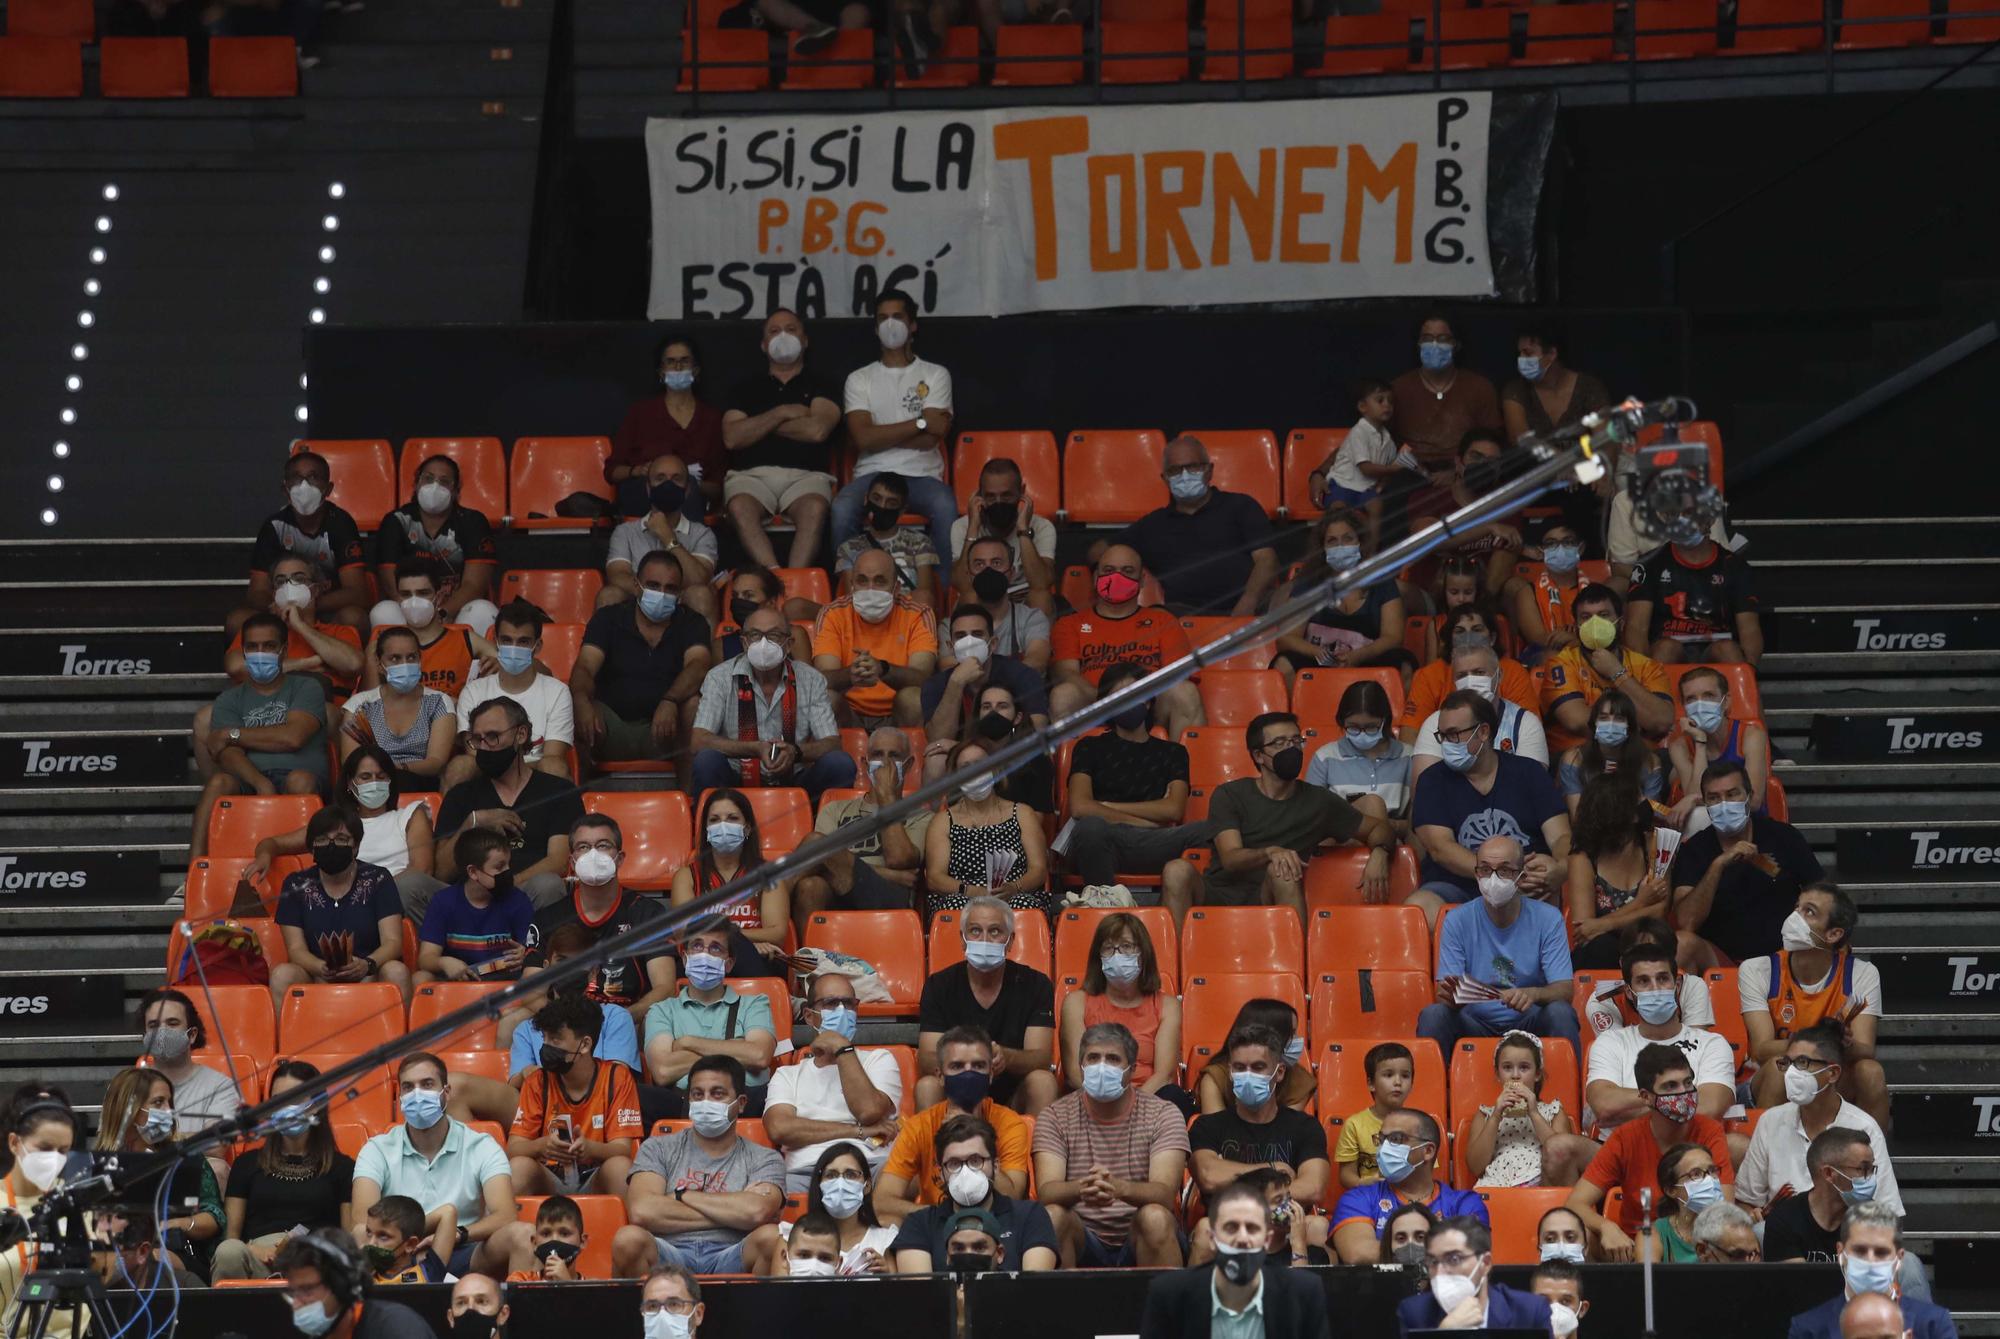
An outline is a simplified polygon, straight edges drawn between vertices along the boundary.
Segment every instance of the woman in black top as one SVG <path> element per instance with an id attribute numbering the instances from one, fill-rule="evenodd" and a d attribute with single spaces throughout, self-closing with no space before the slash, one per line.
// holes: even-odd
<path id="1" fill-rule="evenodd" d="M 1316 611 L 1299 627 L 1280 635 L 1273 665 L 1289 683 L 1299 670 L 1319 666 L 1348 668 L 1378 664 L 1403 644 L 1405 612 L 1400 590 L 1393 579 L 1378 581 Z M 1274 605 L 1290 599 L 1294 591 L 1305 589 L 1363 561 L 1365 521 L 1351 510 L 1341 509 L 1329 513 L 1317 524 L 1319 542 L 1301 565 L 1299 572 L 1272 597 Z"/>
<path id="2" fill-rule="evenodd" d="M 217 1245 L 212 1270 L 213 1279 L 262 1279 L 272 1276 L 271 1261 L 296 1226 L 349 1228 L 349 1199 L 354 1172 L 354 1161 L 339 1152 L 322 1110 L 281 1120 L 278 1132 L 257 1149 L 241 1155 L 232 1167 L 225 1195 L 226 1238 Z M 320 1075 L 319 1069 L 308 1063 L 292 1059 L 277 1066 L 268 1091 L 272 1100 Z"/>

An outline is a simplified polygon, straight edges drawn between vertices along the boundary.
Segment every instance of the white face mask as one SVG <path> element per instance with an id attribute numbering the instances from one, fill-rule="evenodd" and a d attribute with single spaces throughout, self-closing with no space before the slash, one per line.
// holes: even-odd
<path id="1" fill-rule="evenodd" d="M 437 604 L 427 596 L 412 596 L 399 600 L 399 607 L 410 627 L 425 627 L 435 618 L 437 611 Z"/>
<path id="2" fill-rule="evenodd" d="M 787 657 L 783 645 L 767 640 L 760 640 L 749 645 L 746 651 L 746 657 L 753 668 L 763 671 L 774 669 Z"/>
<path id="3" fill-rule="evenodd" d="M 274 594 L 274 603 L 278 608 L 303 607 L 312 601 L 313 593 L 309 587 L 298 582 L 286 581 L 276 587 Z"/>
<path id="4" fill-rule="evenodd" d="M 863 621 L 871 624 L 883 622 L 893 609 L 895 597 L 891 592 L 878 590 L 860 590 L 854 592 L 851 597 L 855 612 Z"/>
<path id="5" fill-rule="evenodd" d="M 954 655 L 959 661 L 969 660 L 983 664 L 989 659 L 990 649 L 985 639 L 974 635 L 967 635 L 956 640 L 953 644 Z"/>
<path id="6" fill-rule="evenodd" d="M 1784 950 L 1796 952 L 1810 950 L 1820 947 L 1809 924 L 1800 911 L 1795 910 L 1787 916 L 1781 927 L 1781 943 Z"/>
<path id="7" fill-rule="evenodd" d="M 1467 674 L 1456 678 L 1456 685 L 1458 689 L 1477 693 L 1490 701 L 1494 700 L 1494 691 L 1495 679 L 1490 676 L 1475 674 Z"/>
<path id="8" fill-rule="evenodd" d="M 799 337 L 789 332 L 781 332 L 772 336 L 767 346 L 767 354 L 770 361 L 781 364 L 787 364 L 795 362 L 802 356 L 803 344 Z"/>
<path id="9" fill-rule="evenodd" d="M 575 861 L 575 872 L 579 881 L 590 886 L 597 887 L 609 883 L 617 873 L 617 863 L 614 854 L 592 848 L 580 854 Z"/>
<path id="10" fill-rule="evenodd" d="M 1784 1076 L 1784 1088 L 1788 1100 L 1801 1106 L 1814 1101 L 1821 1092 L 1821 1075 L 1808 1073 L 1794 1065 L 1786 1070 Z"/>
<path id="11" fill-rule="evenodd" d="M 688 1339 L 692 1331 L 691 1317 L 677 1316 L 664 1311 L 643 1315 L 644 1339 Z"/>
<path id="12" fill-rule="evenodd" d="M 1505 906 L 1516 898 L 1519 890 L 1517 882 L 1498 874 L 1489 874 L 1478 879 L 1478 886 L 1481 894 L 1489 906 L 1497 909 Z"/>
<path id="13" fill-rule="evenodd" d="M 1579 1318 L 1576 1312 L 1562 1303 L 1552 1302 L 1550 1306 L 1552 1333 L 1555 1339 L 1564 1339 L 1578 1330 Z"/>
<path id="14" fill-rule="evenodd" d="M 878 322 L 878 338 L 882 347 L 887 350 L 899 350 L 908 343 L 910 336 L 910 327 L 898 317 L 889 317 Z"/>
<path id="15" fill-rule="evenodd" d="M 452 495 L 449 487 L 434 480 L 425 482 L 416 491 L 416 500 L 421 510 L 427 514 L 440 515 L 449 510 L 452 502 Z"/>
<path id="16" fill-rule="evenodd" d="M 318 486 L 309 480 L 301 480 L 289 486 L 288 495 L 294 511 L 301 516 L 310 516 L 318 511 L 324 499 L 324 494 Z"/>
<path id="17" fill-rule="evenodd" d="M 68 1156 L 60 1151 L 29 1150 L 23 1152 L 18 1161 L 24 1179 L 41 1191 L 47 1191 L 59 1178 Z"/>
<path id="18" fill-rule="evenodd" d="M 791 1277 L 834 1277 L 837 1273 L 837 1267 L 834 1262 L 812 1259 L 792 1259 L 789 1263 L 789 1273 Z"/>
<path id="19" fill-rule="evenodd" d="M 991 1191 L 991 1182 L 988 1174 L 974 1167 L 964 1166 L 951 1175 L 947 1183 L 947 1189 L 953 1201 L 964 1208 L 984 1203 Z"/>
<path id="20" fill-rule="evenodd" d="M 1431 1289 L 1433 1296 L 1446 1316 L 1450 1315 L 1459 1305 L 1476 1294 L 1477 1286 L 1469 1275 L 1453 1274 L 1440 1272 L 1434 1276 L 1431 1282 Z"/>

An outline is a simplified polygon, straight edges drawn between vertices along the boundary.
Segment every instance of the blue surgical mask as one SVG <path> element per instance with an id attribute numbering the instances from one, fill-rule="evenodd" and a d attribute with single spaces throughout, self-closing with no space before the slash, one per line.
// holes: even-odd
<path id="1" fill-rule="evenodd" d="M 746 828 L 744 824 L 732 821 L 714 821 L 706 824 L 705 833 L 708 844 L 715 852 L 734 853 L 742 848 L 746 839 Z"/>
<path id="2" fill-rule="evenodd" d="M 1719 833 L 1739 833 L 1748 826 L 1749 818 L 1747 803 L 1743 801 L 1727 800 L 1708 804 L 1707 808 L 1712 824 Z"/>
<path id="3" fill-rule="evenodd" d="M 534 648 L 529 646 L 509 645 L 502 645 L 496 648 L 496 656 L 503 670 L 510 674 L 522 674 L 532 667 L 534 659 Z"/>
<path id="4" fill-rule="evenodd" d="M 270 683 L 278 677 L 282 667 L 282 658 L 278 653 L 258 652 L 244 652 L 246 672 L 253 681 L 260 684 Z"/>
<path id="5" fill-rule="evenodd" d="M 312 1339 L 317 1339 L 330 1331 L 334 1326 L 336 1317 L 327 1312 L 322 1301 L 317 1300 L 293 1307 L 292 1322 L 296 1330 Z"/>
<path id="6" fill-rule="evenodd" d="M 1691 1213 L 1698 1214 L 1713 1204 L 1719 1202 L 1722 1196 L 1721 1184 L 1717 1176 L 1710 1174 L 1685 1183 L 1680 1187 L 1680 1194 Z"/>
<path id="7" fill-rule="evenodd" d="M 689 1118 L 696 1133 L 708 1138 L 718 1137 L 729 1129 L 733 1121 L 733 1103 L 708 1100 L 696 1100 L 689 1103 Z"/>
<path id="8" fill-rule="evenodd" d="M 1878 1177 L 1874 1175 L 1864 1177 L 1852 1178 L 1847 1186 L 1840 1191 L 1843 1202 L 1850 1207 L 1872 1201 L 1877 1193 Z"/>
<path id="9" fill-rule="evenodd" d="M 857 1213 L 865 1194 L 864 1187 L 859 1181 L 844 1179 L 823 1180 L 820 1187 L 822 1203 L 828 1213 L 837 1220 L 844 1221 L 853 1217 Z"/>
<path id="10" fill-rule="evenodd" d="M 981 940 L 965 942 L 964 949 L 966 961 L 973 967 L 982 970 L 991 970 L 1001 965 L 1006 959 L 1006 944 Z"/>
<path id="11" fill-rule="evenodd" d="M 677 593 L 647 589 L 641 591 L 639 601 L 640 610 L 647 619 L 656 622 L 664 622 L 671 618 L 678 606 L 678 598 Z"/>
<path id="12" fill-rule="evenodd" d="M 1116 1101 L 1124 1095 L 1127 1089 L 1127 1072 L 1124 1067 L 1107 1063 L 1097 1063 L 1084 1066 L 1082 1088 L 1086 1095 L 1095 1100 L 1102 1102 Z"/>
<path id="13" fill-rule="evenodd" d="M 1455 352 L 1451 344 L 1424 342 L 1419 345 L 1420 363 L 1425 370 L 1440 371 L 1452 366 Z"/>
<path id="14" fill-rule="evenodd" d="M 1296 1065 L 1304 1054 L 1306 1043 L 1304 1038 L 1299 1036 L 1293 1036 L 1286 1044 L 1283 1051 L 1283 1059 L 1287 1065 Z"/>
<path id="15" fill-rule="evenodd" d="M 854 1037 L 858 1026 L 858 1011 L 847 1004 L 834 1004 L 821 1008 L 821 1026 L 823 1030 L 833 1032 L 850 1040 Z"/>
<path id="16" fill-rule="evenodd" d="M 711 989 L 722 981 L 726 971 L 727 963 L 722 957 L 708 953 L 695 953 L 687 956 L 685 963 L 685 972 L 690 983 L 697 988 L 704 990 Z"/>
<path id="17" fill-rule="evenodd" d="M 1474 765 L 1477 755 L 1471 746 L 1462 741 L 1440 741 L 1441 756 L 1446 765 L 1456 772 L 1467 772 Z"/>
<path id="18" fill-rule="evenodd" d="M 1413 1146 L 1384 1141 L 1379 1144 L 1376 1155 L 1378 1168 L 1384 1181 L 1391 1184 L 1398 1184 L 1410 1176 L 1419 1164 L 1411 1157 Z"/>
<path id="19" fill-rule="evenodd" d="M 357 782 L 352 788 L 353 796 L 361 806 L 368 808 L 380 808 L 388 804 L 391 794 L 391 784 L 387 781 Z"/>
<path id="20" fill-rule="evenodd" d="M 444 1106 L 441 1094 L 438 1090 L 414 1089 L 401 1094 L 400 1104 L 406 1123 L 416 1130 L 426 1130 L 435 1126 L 444 1114 Z"/>
<path id="21" fill-rule="evenodd" d="M 1678 1007 L 1676 992 L 1672 990 L 1651 990 L 1633 992 L 1635 1008 L 1645 1022 L 1655 1025 L 1663 1024 L 1673 1017 Z"/>
<path id="22" fill-rule="evenodd" d="M 696 379 L 696 373 L 690 369 L 667 370 L 663 376 L 663 382 L 670 391 L 686 391 L 691 389 Z"/>
<path id="23" fill-rule="evenodd" d="M 1204 496 L 1210 487 L 1199 470 L 1182 470 L 1169 475 L 1168 483 L 1171 494 L 1176 500 L 1197 500 Z"/>
<path id="24" fill-rule="evenodd" d="M 687 1339 L 691 1333 L 691 1316 L 677 1316 L 665 1311 L 642 1315 L 644 1339 Z"/>
<path id="25" fill-rule="evenodd" d="M 1270 1100 L 1274 1087 L 1274 1076 L 1245 1071 L 1231 1073 L 1232 1090 L 1238 1105 L 1258 1109 Z"/>
<path id="26" fill-rule="evenodd" d="M 1540 380 L 1544 372 L 1543 366 L 1539 357 L 1522 355 L 1517 358 L 1517 370 L 1522 378 L 1532 383 Z"/>
<path id="27" fill-rule="evenodd" d="M 1725 720 L 1725 706 L 1721 702 L 1702 700 L 1686 703 L 1686 714 L 1696 727 L 1705 733 L 1712 733 L 1720 729 Z"/>
<path id="28" fill-rule="evenodd" d="M 176 1113 L 170 1108 L 148 1108 L 144 1120 L 144 1137 L 148 1143 L 160 1143 L 171 1137 L 176 1127 Z"/>
<path id="29" fill-rule="evenodd" d="M 1622 746 L 1628 738 L 1629 730 L 1627 723 L 1613 719 L 1599 719 L 1594 723 L 1593 732 L 1598 743 L 1606 747 L 1616 748 Z"/>
<path id="30" fill-rule="evenodd" d="M 1329 569 L 1335 572 L 1345 571 L 1359 564 L 1362 556 L 1360 547 L 1356 545 L 1329 545 L 1323 550 Z"/>
<path id="31" fill-rule="evenodd" d="M 296 1137 L 306 1135 L 318 1122 L 318 1115 L 307 1107 L 289 1107 L 279 1112 L 274 1118 L 274 1127 L 281 1136 Z"/>
<path id="32" fill-rule="evenodd" d="M 1845 1279 L 1850 1291 L 1857 1295 L 1866 1292 L 1889 1293 L 1895 1281 L 1898 1267 L 1896 1261 L 1866 1261 L 1850 1256 L 1842 1256 L 1841 1261 Z"/>
<path id="33" fill-rule="evenodd" d="M 1383 731 L 1380 727 L 1370 731 L 1360 731 L 1349 727 L 1345 732 L 1347 740 L 1355 750 L 1364 751 L 1372 749 L 1380 743 L 1383 737 Z"/>
<path id="34" fill-rule="evenodd" d="M 1573 545 L 1545 545 L 1543 551 L 1545 566 L 1550 570 L 1560 572 L 1574 571 L 1579 565 L 1581 552 L 1580 547 Z"/>
<path id="35" fill-rule="evenodd" d="M 421 682 L 423 671 L 420 663 L 406 663 L 385 667 L 384 678 L 391 687 L 401 692 L 408 692 L 418 687 Z"/>
<path id="36" fill-rule="evenodd" d="M 1111 953 L 1100 956 L 1101 971 L 1108 980 L 1120 984 L 1130 984 L 1139 978 L 1141 967 L 1141 959 L 1137 953 Z"/>

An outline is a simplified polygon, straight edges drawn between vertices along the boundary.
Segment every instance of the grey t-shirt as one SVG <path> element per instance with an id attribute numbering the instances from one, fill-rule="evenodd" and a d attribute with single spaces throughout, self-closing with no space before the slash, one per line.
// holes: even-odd
<path id="1" fill-rule="evenodd" d="M 184 1136 L 196 1133 L 235 1113 L 242 1102 L 236 1086 L 227 1075 L 205 1061 L 197 1061 L 194 1072 L 185 1080 L 176 1083 L 174 1098 L 177 1133 Z"/>
<path id="2" fill-rule="evenodd" d="M 1287 846 L 1306 860 L 1323 840 L 1345 842 L 1353 838 L 1361 823 L 1361 815 L 1339 796 L 1321 787 L 1300 783 L 1285 801 L 1272 801 L 1259 789 L 1257 777 L 1246 777 L 1227 782 L 1216 789 L 1210 801 L 1209 817 L 1219 831 L 1235 829 L 1245 848 Z M 1204 882 L 1211 893 L 1226 889 L 1231 895 L 1254 891 L 1260 886 L 1262 876 L 1232 875 L 1221 871 L 1219 858 Z"/>
<path id="3" fill-rule="evenodd" d="M 607 564 L 624 563 L 636 571 L 639 563 L 648 553 L 666 549 L 656 534 L 648 528 L 644 518 L 636 518 L 621 523 L 613 529 L 609 541 Z M 682 516 L 675 527 L 675 533 L 684 549 L 714 566 L 718 559 L 718 541 L 714 531 L 698 520 Z"/>
<path id="4" fill-rule="evenodd" d="M 633 1171 L 651 1173 L 663 1178 L 668 1194 L 678 1189 L 714 1193 L 736 1193 L 763 1182 L 783 1195 L 787 1171 L 781 1154 L 738 1135 L 732 1150 L 719 1159 L 710 1156 L 697 1143 L 692 1129 L 673 1134 L 653 1136 L 642 1144 L 633 1163 Z M 676 1241 L 725 1244 L 739 1241 L 748 1235 L 720 1226 L 710 1226 L 672 1234 Z"/>
<path id="5" fill-rule="evenodd" d="M 325 691 L 318 677 L 306 674 L 287 674 L 268 694 L 249 682 L 234 685 L 215 698 L 211 713 L 211 726 L 216 729 L 282 726 L 292 710 L 300 711 L 323 723 L 326 715 Z M 302 769 L 324 779 L 329 773 L 323 729 L 312 734 L 300 750 L 288 753 L 246 750 L 248 758 L 254 766 L 267 773 Z"/>
<path id="6" fill-rule="evenodd" d="M 1051 640 L 1051 624 L 1047 614 L 1033 606 L 1022 603 L 1012 603 L 996 622 L 997 654 L 1018 657 L 1022 656 L 1029 645 L 1037 641 L 1047 642 Z"/>

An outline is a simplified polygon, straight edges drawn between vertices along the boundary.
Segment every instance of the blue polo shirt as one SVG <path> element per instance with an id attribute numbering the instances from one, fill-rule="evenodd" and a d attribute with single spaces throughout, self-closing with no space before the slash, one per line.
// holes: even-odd
<path id="1" fill-rule="evenodd" d="M 1379 1239 L 1391 1214 L 1410 1202 L 1387 1183 L 1378 1180 L 1364 1183 L 1348 1190 L 1340 1197 L 1332 1216 L 1331 1233 L 1352 1222 L 1367 1221 Z M 1461 1191 L 1435 1181 L 1433 1193 L 1425 1205 L 1437 1219 L 1468 1214 L 1491 1226 L 1485 1200 L 1475 1191 Z"/>

